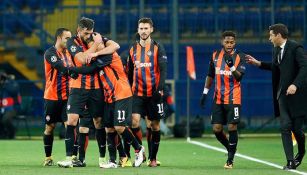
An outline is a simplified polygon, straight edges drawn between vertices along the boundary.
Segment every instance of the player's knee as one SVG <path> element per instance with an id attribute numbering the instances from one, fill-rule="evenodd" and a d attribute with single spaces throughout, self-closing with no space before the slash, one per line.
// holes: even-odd
<path id="1" fill-rule="evenodd" d="M 236 131 L 237 129 L 237 124 L 229 124 L 228 127 L 228 131 Z"/>
<path id="2" fill-rule="evenodd" d="M 213 131 L 214 133 L 218 133 L 223 131 L 223 127 L 221 126 L 213 126 Z"/>
<path id="3" fill-rule="evenodd" d="M 55 124 L 46 124 L 44 134 L 47 135 L 52 135 L 55 127 Z"/>
<path id="4" fill-rule="evenodd" d="M 112 133 L 116 131 L 115 128 L 106 128 L 106 132 L 108 133 Z"/>
<path id="5" fill-rule="evenodd" d="M 151 127 L 153 131 L 159 131 L 160 129 L 160 121 L 153 120 L 151 123 Z"/>
<path id="6" fill-rule="evenodd" d="M 132 118 L 132 128 L 138 128 L 140 125 L 140 120 L 136 118 Z"/>
<path id="7" fill-rule="evenodd" d="M 117 132 L 117 133 L 122 134 L 124 132 L 125 128 L 124 126 L 116 126 L 114 127 Z"/>
<path id="8" fill-rule="evenodd" d="M 79 118 L 79 115 L 77 114 L 68 114 L 67 126 L 68 125 L 76 126 L 78 122 Z"/>
<path id="9" fill-rule="evenodd" d="M 87 127 L 79 127 L 79 132 L 82 133 L 89 133 L 89 128 Z"/>
<path id="10" fill-rule="evenodd" d="M 101 118 L 95 118 L 93 121 L 94 125 L 96 129 L 101 129 L 102 127 Z"/>

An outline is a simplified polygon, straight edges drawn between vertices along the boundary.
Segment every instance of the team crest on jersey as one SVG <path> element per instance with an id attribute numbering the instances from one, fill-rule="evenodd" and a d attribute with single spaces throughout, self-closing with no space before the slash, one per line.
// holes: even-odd
<path id="1" fill-rule="evenodd" d="M 46 121 L 50 121 L 50 116 L 48 115 L 45 117 Z"/>
<path id="2" fill-rule="evenodd" d="M 70 107 L 72 106 L 68 105 L 67 106 L 67 110 L 70 110 Z"/>
<path id="3" fill-rule="evenodd" d="M 56 56 L 52 56 L 51 58 L 51 62 L 56 62 L 57 61 L 57 57 Z"/>
<path id="4" fill-rule="evenodd" d="M 76 48 L 77 50 L 76 45 L 75 47 L 74 45 L 70 47 L 71 52 L 76 52 Z"/>
<path id="5" fill-rule="evenodd" d="M 147 53 L 148 56 L 150 57 L 152 54 L 153 53 L 149 50 Z"/>

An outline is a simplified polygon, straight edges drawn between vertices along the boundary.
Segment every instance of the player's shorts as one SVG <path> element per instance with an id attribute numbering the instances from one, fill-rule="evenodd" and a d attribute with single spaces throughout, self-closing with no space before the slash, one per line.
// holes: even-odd
<path id="1" fill-rule="evenodd" d="M 78 114 L 82 116 L 86 105 L 88 109 L 90 114 L 93 118 L 99 117 L 102 117 L 103 115 L 104 98 L 103 93 L 101 89 L 84 89 L 72 88 L 69 95 L 67 106 L 67 114 Z"/>
<path id="2" fill-rule="evenodd" d="M 93 122 L 93 118 L 91 117 L 89 112 L 87 108 L 86 110 L 84 110 L 83 114 L 80 118 L 79 121 L 79 126 L 82 127 L 86 127 L 92 129 L 96 128 L 95 127 Z"/>
<path id="3" fill-rule="evenodd" d="M 132 97 L 127 98 L 123 99 L 114 102 L 112 103 L 107 103 L 105 104 L 104 115 L 104 124 L 107 128 L 111 128 L 115 126 L 127 126 L 127 125 L 131 119 L 132 109 Z"/>
<path id="4" fill-rule="evenodd" d="M 44 116 L 45 124 L 48 124 L 60 122 L 66 122 L 67 120 L 66 108 L 67 106 L 67 100 L 49 100 L 45 99 L 44 102 Z"/>
<path id="5" fill-rule="evenodd" d="M 159 120 L 163 118 L 164 116 L 164 105 L 161 98 L 161 101 L 156 101 L 151 98 L 153 97 L 145 97 L 137 96 L 133 96 L 133 102 L 132 113 L 136 113 L 141 115 L 142 116 L 148 116 L 148 119 L 152 121 L 153 120 Z"/>
<path id="6" fill-rule="evenodd" d="M 214 102 L 212 111 L 211 122 L 213 124 L 224 124 L 222 125 L 231 124 L 237 124 L 240 122 L 241 106 L 242 105 L 234 104 L 215 104 Z"/>

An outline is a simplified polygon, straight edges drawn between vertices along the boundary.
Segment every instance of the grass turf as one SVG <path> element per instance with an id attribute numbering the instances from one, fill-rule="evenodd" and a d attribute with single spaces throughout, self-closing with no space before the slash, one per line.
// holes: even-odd
<path id="1" fill-rule="evenodd" d="M 152 168 L 148 167 L 144 164 L 139 168 L 100 169 L 98 166 L 98 151 L 96 142 L 93 140 L 90 141 L 86 157 L 87 167 L 83 168 L 77 168 L 63 169 L 56 166 L 50 167 L 42 167 L 44 156 L 43 144 L 42 140 L 10 140 L 0 141 L 0 153 L 1 157 L 0 166 L 0 174 L 20 174 L 24 175 L 43 174 L 89 174 L 128 175 L 132 174 L 137 175 L 181 175 L 228 174 L 244 175 L 247 174 L 255 175 L 278 174 L 293 174 L 295 173 L 285 171 L 266 165 L 239 158 L 235 159 L 234 169 L 230 170 L 226 170 L 222 167 L 228 157 L 223 153 L 211 150 L 187 143 L 184 139 L 164 139 L 161 142 L 158 158 L 162 163 L 162 167 Z M 280 138 L 248 138 L 239 140 L 238 152 L 242 154 L 281 165 L 285 165 L 285 158 L 282 147 Z M 53 150 L 53 157 L 55 162 L 64 158 L 65 145 L 63 140 L 55 140 Z M 192 139 L 214 146 L 221 147 L 219 143 L 213 138 L 204 138 L 200 139 Z M 307 172 L 307 165 L 304 161 L 297 170 Z"/>

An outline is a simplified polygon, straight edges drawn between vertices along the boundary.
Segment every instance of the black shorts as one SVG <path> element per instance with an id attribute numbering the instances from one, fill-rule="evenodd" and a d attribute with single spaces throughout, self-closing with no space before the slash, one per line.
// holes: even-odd
<path id="1" fill-rule="evenodd" d="M 85 109 L 82 116 L 80 116 L 79 121 L 79 126 L 81 127 L 85 127 L 93 129 L 95 128 L 94 126 L 93 119 L 90 114 L 88 109 Z"/>
<path id="2" fill-rule="evenodd" d="M 67 120 L 66 108 L 67 106 L 67 100 L 49 100 L 45 99 L 44 102 L 44 116 L 45 124 L 48 124 L 60 122 L 66 122 Z"/>
<path id="3" fill-rule="evenodd" d="M 164 105 L 162 101 L 156 101 L 151 98 L 153 97 L 145 97 L 137 96 L 133 96 L 133 102 L 132 113 L 136 113 L 141 115 L 142 116 L 148 116 L 148 119 L 152 121 L 153 120 L 159 120 L 163 118 L 164 116 Z"/>
<path id="4" fill-rule="evenodd" d="M 104 124 L 107 128 L 111 128 L 115 126 L 127 126 L 127 125 L 131 119 L 132 109 L 132 97 L 130 97 L 128 98 L 119 100 L 112 103 L 107 103 L 105 104 L 104 117 Z"/>
<path id="5" fill-rule="evenodd" d="M 88 109 L 91 116 L 95 118 L 98 117 L 102 117 L 103 115 L 104 97 L 101 89 L 93 89 L 87 90 L 89 89 L 84 89 L 72 88 L 69 95 L 67 106 L 67 114 L 78 114 L 82 116 L 86 105 Z"/>
<path id="6" fill-rule="evenodd" d="M 214 102 L 212 111 L 211 122 L 213 124 L 224 124 L 222 125 L 231 124 L 237 124 L 240 122 L 241 106 L 242 105 L 234 104 L 215 104 Z"/>

